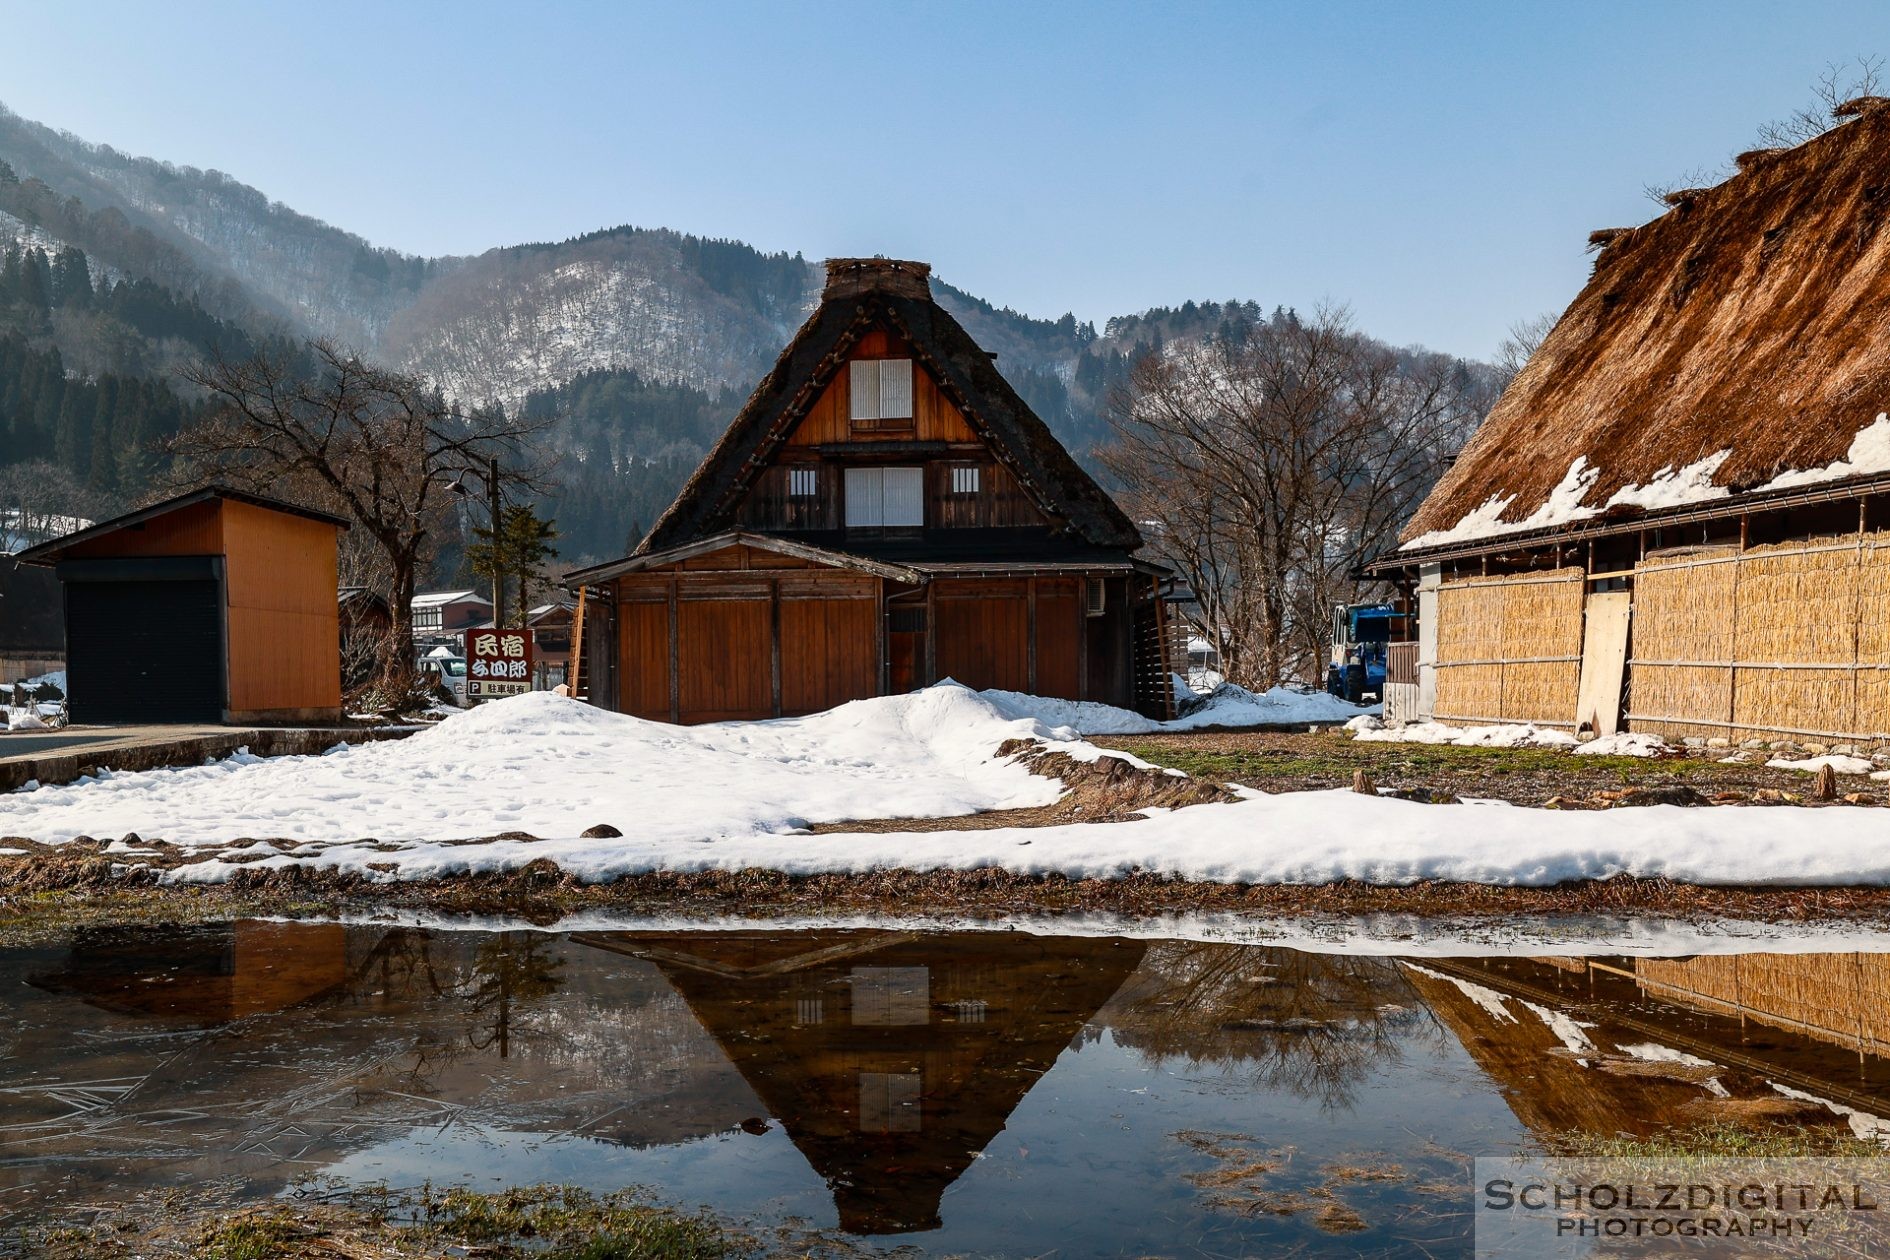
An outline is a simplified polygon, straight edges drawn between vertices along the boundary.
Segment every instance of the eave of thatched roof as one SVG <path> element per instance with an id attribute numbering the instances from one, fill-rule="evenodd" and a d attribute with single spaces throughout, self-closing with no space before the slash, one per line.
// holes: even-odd
<path id="1" fill-rule="evenodd" d="M 1890 111 L 1871 110 L 1804 145 L 1744 164 L 1743 172 L 1652 222 L 1609 240 L 1592 277 L 1405 529 L 1404 543 L 1451 530 L 1477 509 L 1508 499 L 1487 547 L 1509 547 L 1519 540 L 1513 524 L 1537 516 L 1580 458 L 1595 473 L 1578 504 L 1591 517 L 1619 493 L 1727 452 L 1710 474 L 1716 509 L 1737 509 L 1737 500 L 1794 471 L 1832 467 L 1835 481 L 1854 441 L 1890 404 L 1890 182 Z M 1616 508 L 1607 518 L 1613 523 L 1651 513 Z"/>
<path id="2" fill-rule="evenodd" d="M 836 260 L 829 264 L 830 280 L 820 306 L 796 334 L 734 420 L 636 550 L 637 555 L 664 550 L 733 528 L 739 498 L 847 360 L 848 350 L 870 329 L 884 325 L 903 338 L 940 386 L 1044 512 L 1078 538 L 1097 546 L 1137 550 L 1143 542 L 1134 525 L 1077 463 L 1004 378 L 991 359 L 952 316 L 932 299 L 925 265 L 874 260 Z"/>

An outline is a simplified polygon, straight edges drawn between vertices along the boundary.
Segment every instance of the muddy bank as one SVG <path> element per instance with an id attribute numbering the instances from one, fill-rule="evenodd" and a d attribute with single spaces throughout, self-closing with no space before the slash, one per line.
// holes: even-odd
<path id="1" fill-rule="evenodd" d="M 1783 924 L 1840 921 L 1890 928 L 1890 888 L 1704 886 L 1625 876 L 1545 887 L 1510 887 L 1429 881 L 1396 887 L 1346 881 L 1315 885 L 1237 885 L 1138 875 L 1103 880 L 1020 874 L 996 868 L 795 876 L 764 870 L 645 874 L 587 885 L 543 859 L 511 872 L 398 881 L 311 867 L 243 870 L 221 885 L 159 885 L 155 870 L 130 870 L 106 856 L 67 845 L 56 851 L 0 860 L 0 936 L 16 937 L 86 922 L 189 922 L 253 915 L 314 917 L 394 911 L 513 916 L 546 926 L 582 912 L 758 919 L 860 913 L 956 917 L 968 924 L 998 922 L 1017 916 L 1221 914 L 1273 919 L 1387 915 L 1489 922 L 1544 916 L 1649 916 L 1695 923 L 1722 920 Z"/>

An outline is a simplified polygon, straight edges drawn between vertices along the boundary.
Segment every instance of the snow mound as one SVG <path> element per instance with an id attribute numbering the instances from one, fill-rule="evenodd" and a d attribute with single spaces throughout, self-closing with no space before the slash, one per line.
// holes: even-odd
<path id="1" fill-rule="evenodd" d="M 521 831 L 546 838 L 571 837 L 600 822 L 647 841 L 700 843 L 721 837 L 793 831 L 812 823 L 876 817 L 940 817 L 1051 803 L 1061 786 L 995 756 L 1006 738 L 1038 738 L 1067 743 L 1069 736 L 958 685 L 939 685 L 911 695 L 862 700 L 804 718 L 680 727 L 615 714 L 551 693 L 530 693 L 465 710 L 403 740 L 340 747 L 318 756 L 231 759 L 195 767 L 122 774 L 0 797 L 0 834 L 30 835 L 48 842 L 139 832 L 186 846 L 216 845 L 249 836 L 331 843 L 368 837 L 394 842 L 427 843 Z M 1102 755 L 1088 745 L 1074 745 L 1077 756 Z"/>
<path id="2" fill-rule="evenodd" d="M 1346 722 L 1378 713 L 1377 706 L 1357 706 L 1323 692 L 1304 692 L 1287 687 L 1274 687 L 1261 694 L 1224 682 L 1203 698 L 1189 689 L 1184 698 L 1177 686 L 1177 702 L 1194 701 L 1196 705 L 1172 721 L 1161 722 L 1125 709 L 1094 702 L 1071 701 L 998 690 L 979 692 L 1007 717 L 1036 720 L 1065 739 L 1078 736 L 1186 731 L 1216 726 L 1235 728 Z"/>
<path id="3" fill-rule="evenodd" d="M 1836 773 L 1850 775 L 1865 775 L 1877 769 L 1876 764 L 1866 758 L 1844 755 L 1823 755 L 1800 759 L 1775 758 L 1767 761 L 1767 767 L 1810 772 L 1814 773 L 1828 766 Z"/>
<path id="4" fill-rule="evenodd" d="M 1523 723 L 1513 723 L 1458 727 L 1434 721 L 1396 726 L 1346 724 L 1356 740 L 1364 742 L 1403 742 L 1493 748 L 1537 747 L 1563 749 L 1574 754 L 1651 757 L 1671 751 L 1671 747 L 1656 736 L 1639 733 L 1619 733 L 1582 742 L 1566 731 Z"/>
<path id="5" fill-rule="evenodd" d="M 1360 716 L 1377 714 L 1381 706 L 1359 706 L 1322 691 L 1307 692 L 1284 686 L 1276 686 L 1258 694 L 1231 683 L 1222 683 L 1194 710 L 1162 725 L 1160 729 L 1179 731 L 1215 726 L 1240 727 L 1318 723 L 1343 723 Z"/>
<path id="6" fill-rule="evenodd" d="M 1652 734 L 1620 732 L 1595 738 L 1579 744 L 1569 751 L 1577 755 L 1627 756 L 1634 757 L 1655 757 L 1671 752 L 1673 748 L 1667 742 Z"/>
<path id="7" fill-rule="evenodd" d="M 1356 729 L 1354 739 L 1363 742 L 1403 742 L 1474 747 L 1537 747 L 1574 748 L 1578 741 L 1566 732 L 1523 723 L 1459 727 L 1436 722 L 1425 722 L 1373 729 Z"/>

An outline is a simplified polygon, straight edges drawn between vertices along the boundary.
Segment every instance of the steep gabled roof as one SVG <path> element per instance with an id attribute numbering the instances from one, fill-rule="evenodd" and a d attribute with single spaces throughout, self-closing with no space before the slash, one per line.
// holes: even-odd
<path id="1" fill-rule="evenodd" d="M 638 547 L 635 555 L 661 551 L 733 528 L 740 496 L 844 365 L 850 348 L 875 325 L 888 326 L 910 345 L 914 355 L 1040 506 L 1084 541 L 1100 547 L 1139 548 L 1143 542 L 1134 525 L 1065 450 L 958 322 L 932 299 L 927 264 L 883 259 L 837 259 L 828 261 L 828 281 L 819 307 L 799 330 L 727 430 Z"/>
<path id="2" fill-rule="evenodd" d="M 1890 406 L 1890 133 L 1890 110 L 1864 109 L 1855 119 L 1793 149 L 1741 155 L 1740 173 L 1711 189 L 1686 191 L 1664 215 L 1636 229 L 1603 233 L 1594 274 L 1403 532 L 1406 548 L 1437 543 L 1441 534 L 1499 538 L 1526 523 L 1548 525 L 1615 515 L 1629 521 L 1658 508 L 1705 503 L 1752 491 L 1832 482 L 1890 471 L 1890 422 L 1875 423 Z"/>

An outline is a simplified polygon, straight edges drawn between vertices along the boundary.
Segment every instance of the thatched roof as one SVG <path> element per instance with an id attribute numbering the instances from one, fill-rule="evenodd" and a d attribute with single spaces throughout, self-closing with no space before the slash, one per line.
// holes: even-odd
<path id="1" fill-rule="evenodd" d="M 638 555 L 673 547 L 732 528 L 741 495 L 846 362 L 849 350 L 867 331 L 883 326 L 899 334 L 939 385 L 1048 516 L 1083 541 L 1099 547 L 1138 549 L 1143 541 L 1132 522 L 1076 462 L 1003 377 L 991 358 L 932 296 L 927 264 L 885 259 L 834 259 L 827 262 L 828 280 L 819 307 L 796 334 L 730 426 L 636 550 Z"/>
<path id="2" fill-rule="evenodd" d="M 1884 472 L 1851 448 L 1875 450 L 1889 424 L 1871 429 L 1890 397 L 1890 111 L 1867 110 L 1861 116 L 1697 195 L 1687 212 L 1676 210 L 1611 241 L 1595 273 L 1407 526 L 1405 544 L 1447 531 L 1462 536 L 1473 512 L 1489 524 L 1474 537 L 1604 515 L 1628 520 L 1672 504 L 1725 500 L 1769 486 L 1840 480 Z"/>

